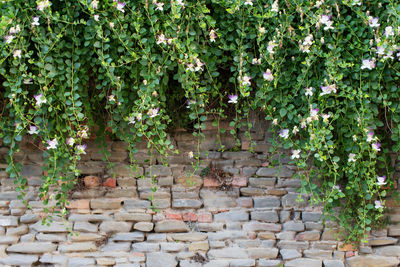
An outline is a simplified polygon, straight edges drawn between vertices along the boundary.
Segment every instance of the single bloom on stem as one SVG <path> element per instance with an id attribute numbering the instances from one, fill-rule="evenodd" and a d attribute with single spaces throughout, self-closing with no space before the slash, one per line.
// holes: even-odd
<path id="1" fill-rule="evenodd" d="M 336 85 L 334 84 L 331 85 L 321 86 L 322 93 L 319 95 L 321 96 L 333 93 L 336 93 L 337 92 Z"/>
<path id="2" fill-rule="evenodd" d="M 348 156 L 348 162 L 356 162 L 356 154 L 352 153 L 351 152 Z"/>
<path id="3" fill-rule="evenodd" d="M 34 134 L 38 134 L 38 128 L 35 126 L 30 126 L 29 129 L 28 133 L 32 135 Z"/>
<path id="4" fill-rule="evenodd" d="M 87 146 L 85 144 L 83 145 L 78 145 L 76 146 L 77 152 L 78 155 L 82 154 L 86 154 L 86 151 L 85 150 Z"/>
<path id="5" fill-rule="evenodd" d="M 296 126 L 294 126 L 292 132 L 295 136 L 299 131 L 299 128 Z"/>
<path id="6" fill-rule="evenodd" d="M 153 2 L 156 6 L 155 10 L 158 10 L 163 11 L 163 9 L 164 3 L 157 2 Z"/>
<path id="7" fill-rule="evenodd" d="M 47 103 L 47 101 L 43 94 L 38 94 L 40 95 L 35 95 L 34 97 L 36 101 L 36 106 L 40 107 L 42 105 L 40 104 Z"/>
<path id="8" fill-rule="evenodd" d="M 387 184 L 386 180 L 386 176 L 377 176 L 377 184 L 378 186 L 385 185 Z"/>
<path id="9" fill-rule="evenodd" d="M 250 79 L 251 81 L 251 77 L 246 75 L 244 76 L 240 79 L 243 86 L 244 85 L 248 85 L 250 86 L 251 84 Z"/>
<path id="10" fill-rule="evenodd" d="M 91 7 L 94 9 L 97 9 L 98 7 L 98 1 L 97 0 L 93 0 L 91 3 Z"/>
<path id="11" fill-rule="evenodd" d="M 56 138 L 55 138 L 51 140 L 47 140 L 47 144 L 48 144 L 47 148 L 48 150 L 51 149 L 56 149 L 58 144 L 58 142 Z"/>
<path id="12" fill-rule="evenodd" d="M 338 185 L 334 185 L 333 188 L 334 189 L 340 192 L 342 192 L 340 186 Z"/>
<path id="13" fill-rule="evenodd" d="M 381 144 L 378 142 L 372 144 L 372 149 L 377 152 L 381 151 Z"/>
<path id="14" fill-rule="evenodd" d="M 33 26 L 39 26 L 40 25 L 39 20 L 39 16 L 36 16 L 32 18 L 33 20 L 34 21 L 30 24 Z"/>
<path id="15" fill-rule="evenodd" d="M 38 10 L 43 12 L 45 8 L 49 7 L 50 6 L 50 2 L 47 0 L 43 0 L 45 1 L 41 1 L 37 4 L 37 8 Z"/>
<path id="16" fill-rule="evenodd" d="M 313 87 L 308 87 L 306 88 L 305 89 L 305 96 L 313 96 Z"/>
<path id="17" fill-rule="evenodd" d="M 270 69 L 267 69 L 267 71 L 263 73 L 263 77 L 264 79 L 269 81 L 273 81 L 274 79 L 273 75 Z"/>
<path id="18" fill-rule="evenodd" d="M 6 35 L 8 36 L 4 36 L 5 43 L 8 44 L 9 44 L 13 41 L 14 37 L 13 35 Z"/>
<path id="19" fill-rule="evenodd" d="M 318 114 L 319 110 L 318 108 L 314 108 L 310 110 L 310 118 L 313 120 L 318 120 Z"/>
<path id="20" fill-rule="evenodd" d="M 216 34 L 215 30 L 211 30 L 209 34 L 210 42 L 215 42 L 216 38 L 217 38 L 217 34 Z"/>
<path id="21" fill-rule="evenodd" d="M 73 146 L 75 142 L 74 138 L 70 137 L 66 139 L 66 141 L 67 145 L 72 146 Z"/>
<path id="22" fill-rule="evenodd" d="M 235 104 L 236 104 L 238 99 L 238 95 L 230 95 L 228 96 L 229 100 L 228 103 Z"/>
<path id="23" fill-rule="evenodd" d="M 375 203 L 375 208 L 377 209 L 384 208 L 381 201 L 377 200 L 373 203 Z"/>
<path id="24" fill-rule="evenodd" d="M 149 109 L 148 113 L 146 114 L 148 114 L 150 118 L 156 117 L 158 114 L 159 116 L 158 111 L 159 113 L 159 108 L 153 108 Z"/>
<path id="25" fill-rule="evenodd" d="M 245 0 L 247 1 L 243 4 L 245 5 L 249 5 L 253 6 L 253 0 Z"/>
<path id="26" fill-rule="evenodd" d="M 362 64 L 361 69 L 367 69 L 371 70 L 375 68 L 376 65 L 375 60 L 375 59 L 372 60 L 368 59 L 364 59 L 363 61 L 362 59 Z"/>
<path id="27" fill-rule="evenodd" d="M 118 0 L 117 4 L 117 8 L 116 6 L 117 10 L 118 10 L 122 12 L 123 14 L 125 12 L 124 8 L 126 4 L 125 2 L 119 2 Z"/>
<path id="28" fill-rule="evenodd" d="M 135 124 L 135 118 L 133 114 L 132 116 L 128 117 L 128 124 Z"/>
<path id="29" fill-rule="evenodd" d="M 368 142 L 370 142 L 374 141 L 374 132 L 373 131 L 369 131 L 367 135 L 367 139 L 365 140 Z"/>
<path id="30" fill-rule="evenodd" d="M 385 29 L 384 36 L 388 38 L 390 36 L 394 36 L 394 34 L 393 27 L 391 26 L 387 26 Z"/>
<path id="31" fill-rule="evenodd" d="M 292 150 L 292 153 L 291 158 L 294 159 L 298 159 L 300 158 L 300 154 L 301 150 L 299 149 L 295 149 L 297 150 Z"/>
<path id="32" fill-rule="evenodd" d="M 372 28 L 381 26 L 380 25 L 379 22 L 378 24 L 379 19 L 378 17 L 372 18 L 374 17 L 369 17 L 369 26 Z"/>
<path id="33" fill-rule="evenodd" d="M 284 129 L 280 131 L 279 136 L 282 138 L 287 139 L 289 136 L 289 129 Z"/>
<path id="34" fill-rule="evenodd" d="M 13 53 L 13 57 L 16 58 L 16 57 L 21 58 L 21 55 L 22 51 L 20 50 L 15 50 Z"/>

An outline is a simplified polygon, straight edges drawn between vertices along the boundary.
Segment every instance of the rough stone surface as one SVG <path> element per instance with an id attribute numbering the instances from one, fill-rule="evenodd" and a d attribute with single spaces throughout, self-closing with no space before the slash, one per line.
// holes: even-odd
<path id="1" fill-rule="evenodd" d="M 164 220 L 166 221 L 161 221 L 156 223 L 155 230 L 155 232 L 188 232 L 189 230 L 188 226 L 182 221 L 174 220 Z"/>
<path id="2" fill-rule="evenodd" d="M 170 254 L 166 253 L 158 252 L 155 252 L 147 254 L 146 261 L 146 267 L 161 267 L 159 266 L 168 267 L 174 267 L 178 264 L 174 256 Z"/>

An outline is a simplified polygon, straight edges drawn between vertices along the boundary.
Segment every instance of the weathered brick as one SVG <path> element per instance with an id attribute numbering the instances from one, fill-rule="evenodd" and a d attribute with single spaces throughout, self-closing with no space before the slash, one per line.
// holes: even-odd
<path id="1" fill-rule="evenodd" d="M 282 168 L 259 168 L 257 172 L 256 171 L 257 176 L 264 177 L 292 177 L 294 173 L 295 172 L 285 166 L 280 167 Z"/>
<path id="2" fill-rule="evenodd" d="M 253 220 L 257 220 L 261 221 L 274 223 L 279 222 L 279 218 L 276 211 L 255 211 L 251 212 L 251 219 Z"/>
<path id="3" fill-rule="evenodd" d="M 197 209 L 201 207 L 203 203 L 202 202 L 202 201 L 194 199 L 175 199 L 174 201 L 173 199 L 172 206 L 174 208 L 183 208 L 188 209 L 192 208 Z"/>
<path id="4" fill-rule="evenodd" d="M 276 207 L 280 207 L 281 203 L 279 198 L 270 196 L 272 197 L 260 197 L 254 198 L 254 208 L 265 208 Z"/>
<path id="5" fill-rule="evenodd" d="M 102 232 L 108 233 L 123 232 L 129 232 L 132 228 L 132 224 L 131 222 L 127 222 L 109 221 L 105 221 L 101 223 L 99 229 Z"/>
<path id="6" fill-rule="evenodd" d="M 161 221 L 156 223 L 155 230 L 155 232 L 188 232 L 189 230 L 188 226 L 182 221 L 176 220 L 164 220 L 166 221 Z"/>
<path id="7" fill-rule="evenodd" d="M 242 210 L 236 211 L 233 210 L 228 212 L 220 213 L 214 215 L 214 219 L 216 222 L 221 221 L 248 221 L 249 219 L 249 214 L 245 211 L 240 211 Z"/>
<path id="8" fill-rule="evenodd" d="M 56 251 L 57 245 L 54 244 L 50 242 L 22 242 L 24 243 L 20 243 L 12 245 L 7 248 L 7 252 L 11 252 L 29 254 L 39 254 Z"/>

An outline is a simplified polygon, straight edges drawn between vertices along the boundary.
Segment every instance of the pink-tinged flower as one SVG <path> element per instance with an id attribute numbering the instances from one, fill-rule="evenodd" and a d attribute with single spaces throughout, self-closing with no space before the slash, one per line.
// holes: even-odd
<path id="1" fill-rule="evenodd" d="M 386 180 L 386 176 L 377 176 L 377 184 L 378 186 L 385 185 L 387 184 Z"/>
<path id="2" fill-rule="evenodd" d="M 274 50 L 275 46 L 276 48 L 276 43 L 275 41 L 271 41 L 268 43 L 267 50 L 270 54 L 274 54 L 275 53 Z"/>
<path id="3" fill-rule="evenodd" d="M 98 1 L 97 0 L 93 0 L 91 3 L 91 7 L 94 9 L 98 9 Z"/>
<path id="4" fill-rule="evenodd" d="M 47 0 L 43 0 L 45 1 L 41 1 L 37 4 L 37 8 L 38 10 L 43 12 L 46 7 L 47 9 L 50 5 L 50 2 Z"/>
<path id="5" fill-rule="evenodd" d="M 22 51 L 20 50 L 15 50 L 13 53 L 13 57 L 16 58 L 16 57 L 21 58 L 21 55 Z"/>
<path id="6" fill-rule="evenodd" d="M 209 34 L 210 42 L 215 42 L 216 38 L 217 38 L 217 34 L 216 34 L 215 30 L 211 30 Z"/>
<path id="7" fill-rule="evenodd" d="M 375 142 L 377 143 L 374 143 L 371 145 L 373 150 L 376 152 L 382 151 L 381 150 L 381 144 L 379 142 Z"/>
<path id="8" fill-rule="evenodd" d="M 47 103 L 47 101 L 43 94 L 38 94 L 40 95 L 35 95 L 34 97 L 36 101 L 36 106 L 40 107 L 42 105 L 40 104 Z"/>
<path id="9" fill-rule="evenodd" d="M 327 123 L 329 118 L 332 116 L 329 114 L 321 114 L 321 116 L 323 120 L 323 121 Z"/>
<path id="10" fill-rule="evenodd" d="M 362 64 L 361 69 L 367 69 L 371 70 L 375 68 L 376 64 L 374 58 L 373 60 L 365 59 L 363 61 L 362 59 Z"/>
<path id="11" fill-rule="evenodd" d="M 159 113 L 159 108 L 153 108 L 149 109 L 148 113 L 146 114 L 148 114 L 150 118 L 156 117 L 158 114 L 159 116 L 158 111 Z"/>
<path id="12" fill-rule="evenodd" d="M 240 79 L 242 85 L 246 85 L 250 86 L 251 84 L 250 79 L 251 81 L 251 77 L 246 75 L 241 78 Z"/>
<path id="13" fill-rule="evenodd" d="M 381 46 L 377 46 L 377 54 L 383 56 L 381 55 L 385 55 L 385 48 Z"/>
<path id="14" fill-rule="evenodd" d="M 38 128 L 35 126 L 30 126 L 29 129 L 28 133 L 32 135 L 34 134 L 38 134 Z"/>
<path id="15" fill-rule="evenodd" d="M 372 28 L 381 26 L 380 25 L 379 22 L 378 24 L 379 19 L 378 17 L 374 18 L 373 17 L 369 17 L 369 26 Z"/>
<path id="16" fill-rule="evenodd" d="M 260 65 L 261 63 L 261 58 L 256 59 L 258 58 L 253 58 L 252 60 L 252 64 L 255 65 Z"/>
<path id="17" fill-rule="evenodd" d="M 331 85 L 321 86 L 322 93 L 319 95 L 321 96 L 333 93 L 336 93 L 337 92 L 336 85 L 334 84 Z"/>
<path id="18" fill-rule="evenodd" d="M 89 130 L 88 126 L 84 126 L 84 128 L 77 133 L 80 137 L 85 139 L 89 137 L 88 133 L 89 131 Z"/>
<path id="19" fill-rule="evenodd" d="M 313 108 L 315 109 L 311 109 L 310 112 L 310 116 L 312 120 L 318 120 L 318 115 L 319 109 L 317 108 Z"/>
<path id="20" fill-rule="evenodd" d="M 58 144 L 58 142 L 56 138 L 52 139 L 54 140 L 48 140 L 47 143 L 48 144 L 47 148 L 48 150 L 51 149 L 56 149 Z"/>
<path id="21" fill-rule="evenodd" d="M 287 139 L 289 136 L 289 129 L 284 129 L 280 131 L 279 136 L 282 138 Z"/>
<path id="22" fill-rule="evenodd" d="M 386 36 L 384 37 L 394 36 L 394 34 L 393 27 L 391 26 L 387 26 L 385 29 L 384 35 Z"/>
<path id="23" fill-rule="evenodd" d="M 196 104 L 196 101 L 194 100 L 189 100 L 189 98 L 186 102 L 187 104 L 186 108 L 188 108 L 189 110 L 190 106 L 190 105 L 195 104 Z"/>
<path id="24" fill-rule="evenodd" d="M 382 202 L 378 200 L 377 200 L 373 203 L 375 203 L 375 209 L 378 209 L 383 208 Z"/>
<path id="25" fill-rule="evenodd" d="M 319 21 L 320 23 L 325 25 L 326 24 L 330 21 L 330 16 L 326 15 L 322 15 Z"/>
<path id="26" fill-rule="evenodd" d="M 11 27 L 9 30 L 9 34 L 12 35 L 19 33 L 21 30 L 20 25 L 16 25 L 15 27 Z"/>
<path id="27" fill-rule="evenodd" d="M 305 119 L 302 119 L 300 123 L 300 126 L 303 130 L 307 125 L 307 123 Z"/>
<path id="28" fill-rule="evenodd" d="M 305 88 L 305 96 L 313 96 L 313 87 L 307 87 L 309 88 Z"/>
<path id="29" fill-rule="evenodd" d="M 236 104 L 238 99 L 238 95 L 230 95 L 228 96 L 229 100 L 228 103 Z"/>
<path id="30" fill-rule="evenodd" d="M 367 139 L 365 140 L 368 142 L 370 142 L 374 141 L 374 132 L 373 131 L 369 131 L 367 135 Z"/>
<path id="31" fill-rule="evenodd" d="M 196 62 L 195 71 L 198 71 L 203 70 L 203 66 L 206 64 L 202 62 L 197 58 L 195 58 L 195 64 Z"/>
<path id="32" fill-rule="evenodd" d="M 5 43 L 8 44 L 9 44 L 13 41 L 14 37 L 13 35 L 6 35 L 8 36 L 4 36 Z"/>
<path id="33" fill-rule="evenodd" d="M 119 2 L 118 0 L 117 4 L 116 9 L 117 7 L 117 10 L 121 11 L 123 14 L 125 12 L 124 8 L 126 4 L 125 2 Z"/>
<path id="34" fill-rule="evenodd" d="M 75 142 L 74 138 L 70 137 L 66 139 L 66 144 L 70 146 L 73 146 Z"/>
<path id="35" fill-rule="evenodd" d="M 30 24 L 33 26 L 39 26 L 40 25 L 39 20 L 39 16 L 36 16 L 32 18 L 33 20 L 34 21 Z"/>
<path id="36" fill-rule="evenodd" d="M 292 132 L 295 136 L 299 131 L 298 127 L 296 126 L 294 126 Z"/>
<path id="37" fill-rule="evenodd" d="M 279 4 L 277 0 L 275 1 L 274 2 L 271 7 L 271 11 L 274 12 L 279 12 Z"/>
<path id="38" fill-rule="evenodd" d="M 245 0 L 247 1 L 243 4 L 245 5 L 249 5 L 253 6 L 253 0 Z"/>
<path id="39" fill-rule="evenodd" d="M 86 154 L 86 151 L 85 150 L 87 146 L 85 144 L 83 145 L 77 145 L 76 147 L 77 153 L 78 155 L 82 154 Z"/>
<path id="40" fill-rule="evenodd" d="M 164 11 L 163 10 L 164 3 L 156 2 L 154 2 L 154 5 L 156 5 L 155 11 L 156 10 Z"/>
<path id="41" fill-rule="evenodd" d="M 301 150 L 299 149 L 295 149 L 297 150 L 292 150 L 292 153 L 291 158 L 294 159 L 298 159 L 300 158 L 300 154 Z"/>
<path id="42" fill-rule="evenodd" d="M 338 185 L 334 185 L 333 188 L 334 189 L 340 192 L 342 192 L 340 186 Z"/>
<path id="43" fill-rule="evenodd" d="M 274 79 L 273 75 L 270 69 L 267 69 L 267 71 L 263 73 L 263 77 L 264 79 L 269 81 L 273 81 Z"/>
<path id="44" fill-rule="evenodd" d="M 135 122 L 135 118 L 133 114 L 132 116 L 128 117 L 128 124 L 130 124 L 134 125 L 136 121 Z"/>

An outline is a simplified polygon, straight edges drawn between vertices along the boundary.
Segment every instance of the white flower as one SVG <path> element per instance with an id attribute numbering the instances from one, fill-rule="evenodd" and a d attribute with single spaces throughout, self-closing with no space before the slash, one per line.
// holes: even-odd
<path id="1" fill-rule="evenodd" d="M 335 93 L 337 92 L 336 87 L 336 85 L 335 84 L 331 84 L 333 85 L 321 86 L 322 93 L 319 95 L 322 96 L 328 94 Z"/>
<path id="2" fill-rule="evenodd" d="M 356 135 L 352 135 L 354 136 L 352 137 L 354 142 L 358 141 L 357 140 L 357 136 Z"/>
<path id="3" fill-rule="evenodd" d="M 252 60 L 252 64 L 255 65 L 260 65 L 261 63 L 261 58 L 257 59 L 258 58 L 253 58 Z"/>
<path id="4" fill-rule="evenodd" d="M 273 75 L 270 69 L 267 69 L 267 71 L 263 73 L 263 77 L 264 79 L 269 81 L 273 81 L 274 79 Z"/>
<path id="5" fill-rule="evenodd" d="M 259 27 L 259 30 L 260 34 L 264 34 L 266 29 L 264 28 L 266 27 Z"/>
<path id="6" fill-rule="evenodd" d="M 211 30 L 209 34 L 210 42 L 215 42 L 216 38 L 217 38 L 217 34 L 216 34 L 215 30 Z"/>
<path id="7" fill-rule="evenodd" d="M 319 21 L 320 23 L 325 25 L 326 24 L 330 21 L 330 16 L 326 15 L 322 15 Z"/>
<path id="8" fill-rule="evenodd" d="M 164 3 L 154 2 L 154 3 L 156 6 L 155 10 L 158 10 L 163 11 L 163 9 Z"/>
<path id="9" fill-rule="evenodd" d="M 302 44 L 305 46 L 308 46 L 306 45 L 311 46 L 313 43 L 313 34 L 312 36 L 311 34 L 307 36 L 304 40 Z"/>
<path id="10" fill-rule="evenodd" d="M 43 94 L 38 94 L 40 95 L 35 95 L 34 97 L 36 101 L 36 105 L 39 107 L 42 105 L 40 104 L 47 103 L 47 101 Z"/>
<path id="11" fill-rule="evenodd" d="M 177 0 L 177 4 L 183 7 L 185 6 L 184 2 L 182 1 L 184 0 Z"/>
<path id="12" fill-rule="evenodd" d="M 188 156 L 190 159 L 194 157 L 194 155 L 192 151 L 191 150 L 188 154 Z"/>
<path id="13" fill-rule="evenodd" d="M 306 96 L 313 96 L 313 87 L 307 87 L 309 88 L 305 88 L 305 92 L 306 90 L 305 95 Z"/>
<path id="14" fill-rule="evenodd" d="M 24 79 L 23 82 L 25 84 L 33 84 L 33 79 L 31 78 L 27 78 L 29 79 Z"/>
<path id="15" fill-rule="evenodd" d="M 48 147 L 47 146 L 48 151 L 50 149 L 56 149 L 58 144 L 58 142 L 56 138 L 52 139 L 54 140 L 49 140 L 47 141 Z"/>
<path id="16" fill-rule="evenodd" d="M 282 138 L 287 139 L 289 136 L 289 129 L 284 129 L 280 131 L 279 136 Z"/>
<path id="17" fill-rule="evenodd" d="M 99 21 L 99 15 L 94 15 L 94 19 L 95 21 Z"/>
<path id="18" fill-rule="evenodd" d="M 272 4 L 271 11 L 274 12 L 279 12 L 279 5 L 278 0 L 277 0 Z"/>
<path id="19" fill-rule="evenodd" d="M 384 180 L 386 180 L 386 176 L 377 176 L 377 184 L 378 186 L 385 185 L 388 183 Z"/>
<path id="20" fill-rule="evenodd" d="M 362 2 L 361 4 L 361 0 L 353 0 L 352 6 L 353 4 L 353 6 L 356 5 L 361 6 Z"/>
<path id="21" fill-rule="evenodd" d="M 118 0 L 117 4 L 116 8 L 118 9 L 116 10 L 122 11 L 120 12 L 125 13 L 124 6 L 125 8 L 126 3 L 124 2 L 119 2 Z"/>
<path id="22" fill-rule="evenodd" d="M 317 108 L 313 108 L 315 109 L 311 109 L 310 112 L 310 117 L 308 117 L 312 120 L 318 120 L 318 115 L 319 109 Z"/>
<path id="23" fill-rule="evenodd" d="M 228 103 L 236 104 L 238 99 L 238 95 L 230 95 L 228 96 L 229 100 Z"/>
<path id="24" fill-rule="evenodd" d="M 89 137 L 88 134 L 89 129 L 88 126 L 84 126 L 84 129 L 83 129 L 77 132 L 79 133 L 76 134 L 82 138 L 87 138 Z"/>
<path id="25" fill-rule="evenodd" d="M 33 26 L 39 26 L 40 25 L 39 20 L 39 16 L 35 16 L 37 17 L 33 17 L 33 22 L 30 24 Z"/>
<path id="26" fill-rule="evenodd" d="M 379 142 L 375 142 L 377 143 L 374 143 L 371 145 L 373 150 L 376 152 L 382 151 L 381 150 L 381 144 Z"/>
<path id="27" fill-rule="evenodd" d="M 116 100 L 114 95 L 109 95 L 111 96 L 108 96 L 109 101 L 111 102 L 115 102 Z"/>
<path id="28" fill-rule="evenodd" d="M 329 114 L 321 114 L 321 116 L 323 119 L 323 121 L 327 123 L 329 118 L 332 116 Z"/>
<path id="29" fill-rule="evenodd" d="M 363 59 L 365 60 L 362 60 L 362 64 L 361 69 L 366 69 L 373 70 L 371 69 L 375 68 L 376 64 L 375 63 L 375 59 L 371 60 L 367 59 Z"/>
<path id="30" fill-rule="evenodd" d="M 391 36 L 395 36 L 394 35 L 393 27 L 391 26 L 387 26 L 385 29 L 384 35 L 387 37 Z"/>
<path id="31" fill-rule="evenodd" d="M 85 150 L 87 146 L 85 145 L 77 145 L 76 148 L 78 156 L 80 154 L 86 154 Z"/>
<path id="32" fill-rule="evenodd" d="M 268 43 L 267 50 L 270 54 L 274 54 L 274 49 L 276 45 L 275 41 L 271 41 Z"/>
<path id="33" fill-rule="evenodd" d="M 45 8 L 49 7 L 50 6 L 50 2 L 47 0 L 43 0 L 45 1 L 41 1 L 37 4 L 37 8 L 38 10 L 43 12 Z"/>
<path id="34" fill-rule="evenodd" d="M 367 135 L 367 139 L 366 140 L 367 142 L 371 142 L 375 140 L 374 136 L 374 132 L 373 131 L 369 131 Z"/>
<path id="35" fill-rule="evenodd" d="M 240 79 L 242 85 L 248 85 L 250 86 L 251 84 L 250 79 L 251 81 L 251 77 L 246 75 L 244 76 L 242 76 L 244 77 Z"/>
<path id="36" fill-rule="evenodd" d="M 298 127 L 296 126 L 294 126 L 292 132 L 295 136 L 299 131 Z"/>
<path id="37" fill-rule="evenodd" d="M 253 0 L 245 0 L 247 1 L 243 4 L 245 5 L 249 5 L 253 6 Z"/>
<path id="38" fill-rule="evenodd" d="M 371 28 L 378 27 L 380 26 L 379 22 L 378 24 L 379 18 L 375 17 L 377 18 L 369 17 L 369 25 Z"/>
<path id="39" fill-rule="evenodd" d="M 381 46 L 378 46 L 377 49 L 377 54 L 380 55 L 385 55 L 385 48 Z"/>
<path id="40" fill-rule="evenodd" d="M 156 44 L 166 44 L 166 38 L 164 34 L 160 34 L 157 39 Z"/>
<path id="41" fill-rule="evenodd" d="M 133 114 L 132 116 L 128 117 L 128 124 L 135 124 L 135 118 Z"/>
<path id="42" fill-rule="evenodd" d="M 150 118 L 156 117 L 158 114 L 159 116 L 158 111 L 159 113 L 159 108 L 153 108 L 149 109 L 148 113 L 146 114 L 148 114 Z"/>
<path id="43" fill-rule="evenodd" d="M 15 50 L 13 53 L 13 57 L 16 58 L 16 57 L 21 58 L 21 52 L 23 51 L 19 50 Z"/>
<path id="44" fill-rule="evenodd" d="M 9 34 L 12 35 L 20 32 L 21 30 L 20 25 L 16 25 L 15 27 L 11 27 L 9 30 Z"/>
<path id="45" fill-rule="evenodd" d="M 277 125 L 278 124 L 278 120 L 275 118 L 272 122 L 273 125 Z"/>
<path id="46" fill-rule="evenodd" d="M 74 138 L 70 137 L 66 139 L 66 141 L 67 145 L 72 146 L 73 146 L 75 142 Z"/>
<path id="47" fill-rule="evenodd" d="M 339 185 L 335 185 L 334 184 L 333 189 L 340 191 L 338 192 L 342 192 Z"/>
<path id="48" fill-rule="evenodd" d="M 351 153 L 348 155 L 348 162 L 356 162 L 356 157 L 355 159 L 356 155 L 357 154 Z"/>
<path id="49" fill-rule="evenodd" d="M 383 206 L 381 202 L 381 201 L 376 200 L 374 203 L 375 203 L 375 209 L 379 209 L 384 207 Z"/>
<path id="50" fill-rule="evenodd" d="M 34 134 L 38 134 L 38 128 L 35 126 L 30 126 L 30 128 L 28 132 L 29 134 L 33 135 Z"/>
<path id="51" fill-rule="evenodd" d="M 332 27 L 333 22 L 332 21 L 328 21 L 325 25 L 324 30 L 326 31 L 332 29 L 334 29 L 334 27 Z"/>
<path id="52" fill-rule="evenodd" d="M 114 28 L 114 25 L 116 25 L 112 22 L 109 23 L 110 28 Z"/>
<path id="53" fill-rule="evenodd" d="M 389 59 L 394 59 L 393 55 L 393 51 L 392 50 L 388 50 L 386 54 L 383 58 L 386 59 L 391 58 Z"/>
<path id="54" fill-rule="evenodd" d="M 300 123 L 300 126 L 302 129 L 306 127 L 307 125 L 306 120 L 304 119 L 302 119 Z"/>
<path id="55" fill-rule="evenodd" d="M 97 0 L 93 0 L 91 3 L 91 7 L 94 9 L 97 9 L 98 7 L 98 1 Z"/>
<path id="56" fill-rule="evenodd" d="M 14 38 L 14 36 L 12 35 L 6 35 L 8 36 L 4 36 L 5 42 L 7 44 L 11 43 Z"/>
<path id="57" fill-rule="evenodd" d="M 300 158 L 300 154 L 301 150 L 299 149 L 295 149 L 297 150 L 292 150 L 292 154 L 291 158 L 294 159 L 298 159 Z"/>

